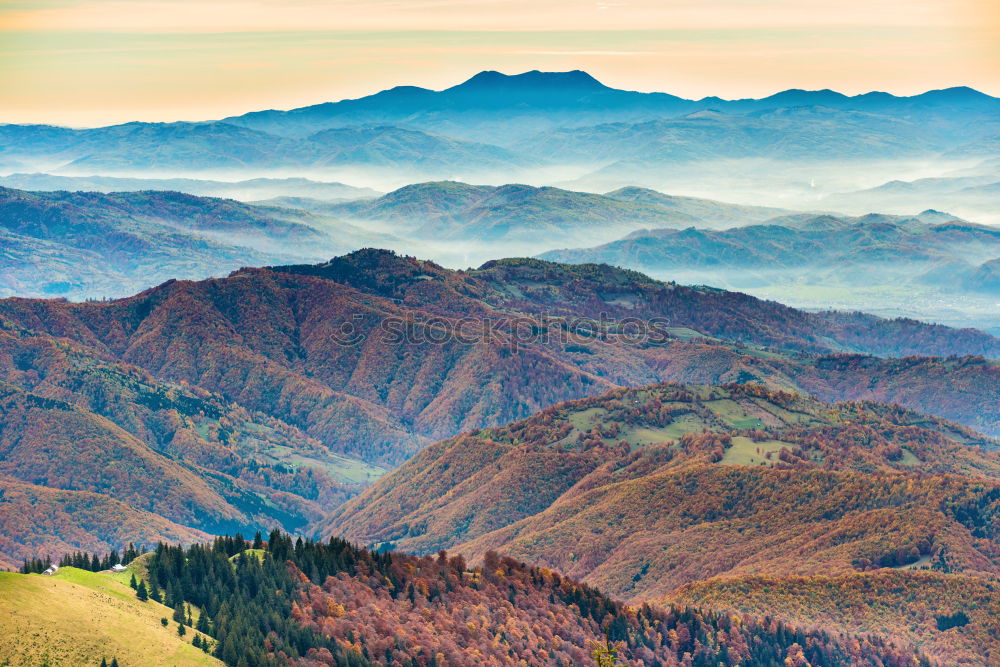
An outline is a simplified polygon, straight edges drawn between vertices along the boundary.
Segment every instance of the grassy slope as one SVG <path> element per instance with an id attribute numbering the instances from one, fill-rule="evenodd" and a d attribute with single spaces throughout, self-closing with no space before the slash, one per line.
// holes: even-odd
<path id="1" fill-rule="evenodd" d="M 98 665 L 103 658 L 117 657 L 122 667 L 168 665 L 173 667 L 221 664 L 218 660 L 191 646 L 190 641 L 194 635 L 190 630 L 184 639 L 177 637 L 175 622 L 163 628 L 159 618 L 171 618 L 172 611 L 155 602 L 139 602 L 129 587 L 102 573 L 94 573 L 74 568 L 62 568 L 54 577 L 0 573 L 0 664 L 68 666 Z"/>

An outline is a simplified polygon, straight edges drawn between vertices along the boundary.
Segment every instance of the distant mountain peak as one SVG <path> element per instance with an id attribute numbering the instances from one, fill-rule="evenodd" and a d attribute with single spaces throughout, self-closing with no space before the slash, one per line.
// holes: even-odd
<path id="1" fill-rule="evenodd" d="M 542 89 L 551 91 L 557 89 L 589 90 L 595 92 L 612 90 L 586 72 L 581 70 L 558 72 L 543 72 L 539 70 L 533 70 L 519 74 L 509 75 L 493 70 L 486 70 L 479 73 L 462 83 L 447 89 L 449 91 L 463 91 L 501 88 L 506 89 L 536 90 Z"/>

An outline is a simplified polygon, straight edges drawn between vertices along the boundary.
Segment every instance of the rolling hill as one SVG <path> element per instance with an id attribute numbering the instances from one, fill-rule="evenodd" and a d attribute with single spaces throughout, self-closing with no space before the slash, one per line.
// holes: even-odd
<path id="1" fill-rule="evenodd" d="M 456 182 L 430 182 L 408 185 L 378 198 L 334 205 L 325 209 L 338 217 L 362 223 L 372 221 L 390 226 L 393 233 L 417 240 L 471 241 L 489 244 L 500 242 L 525 250 L 562 243 L 578 242 L 580 238 L 596 239 L 618 237 L 627 232 L 645 227 L 718 227 L 733 223 L 747 224 L 790 213 L 784 210 L 739 205 L 687 197 L 675 197 L 640 188 L 624 188 L 604 195 L 546 187 L 511 184 L 500 186 L 479 186 Z"/>
<path id="2" fill-rule="evenodd" d="M 455 549 L 478 563 L 493 551 L 560 571 L 636 604 L 653 600 L 677 600 L 714 609 L 776 615 L 791 622 L 835 629 L 876 631 L 919 648 L 944 663 L 990 664 L 984 656 L 1000 651 L 989 615 L 979 614 L 959 639 L 934 621 L 961 609 L 996 606 L 989 592 L 1000 569 L 995 518 L 1000 497 L 1000 459 L 989 440 L 939 419 L 876 403 L 829 404 L 752 385 L 702 386 L 656 385 L 558 405 L 510 426 L 475 431 L 432 445 L 335 512 L 318 530 L 367 543 L 424 553 Z M 921 566 L 954 574 L 932 576 L 915 569 Z M 904 592 L 924 589 L 919 600 Z M 862 598 L 866 612 L 853 613 Z"/>
<path id="3" fill-rule="evenodd" d="M 184 667 L 223 665 L 221 661 L 191 645 L 190 638 L 179 638 L 174 627 L 161 627 L 160 618 L 169 618 L 174 610 L 155 602 L 139 602 L 127 584 L 120 583 L 106 573 L 98 573 L 67 567 L 52 576 L 28 575 L 0 572 L 0 661 L 12 666 L 46 664 L 55 667 L 76 667 L 82 665 L 99 665 L 102 659 L 110 663 L 114 657 L 121 666 L 138 665 Z"/>
<path id="4" fill-rule="evenodd" d="M 925 127 L 911 121 L 873 113 L 832 109 L 822 106 L 797 106 L 744 114 L 707 110 L 697 111 L 680 117 L 652 119 L 634 123 L 620 122 L 583 127 L 558 128 L 524 140 L 515 147 L 528 154 L 558 156 L 567 161 L 597 161 L 609 164 L 620 162 L 653 165 L 725 159 L 756 158 L 791 160 L 854 160 L 869 157 L 891 158 L 925 154 L 943 148 L 942 139 L 928 135 Z"/>
<path id="5" fill-rule="evenodd" d="M 990 224 L 997 224 L 996 210 L 1000 201 L 1000 178 L 984 163 L 984 174 L 977 175 L 946 176 L 920 179 L 909 181 L 893 180 L 873 188 L 850 192 L 834 193 L 823 198 L 821 206 L 848 212 L 883 211 L 889 213 L 903 213 L 921 208 L 938 208 L 956 212 L 964 217 Z"/>
<path id="6" fill-rule="evenodd" d="M 367 232 L 330 217 L 274 207 L 252 206 L 231 200 L 199 197 L 170 191 L 145 191 L 107 194 L 80 192 L 31 192 L 0 187 L 0 236 L 5 240 L 5 254 L 0 259 L 0 295 L 94 298 L 124 296 L 178 276 L 196 278 L 222 274 L 243 266 L 299 259 L 316 259 L 361 246 L 384 236 Z"/>

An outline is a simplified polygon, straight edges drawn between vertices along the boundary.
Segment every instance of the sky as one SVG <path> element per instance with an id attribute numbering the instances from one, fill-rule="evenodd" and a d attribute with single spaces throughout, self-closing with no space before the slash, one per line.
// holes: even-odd
<path id="1" fill-rule="evenodd" d="M 214 119 L 257 109 L 287 108 L 366 95 L 401 83 L 442 90 L 488 68 L 508 73 L 584 69 L 608 85 L 631 90 L 668 92 L 686 97 L 759 97 L 790 88 L 831 88 L 851 95 L 876 89 L 903 95 L 963 84 L 1000 97 L 1000 2 L 989 0 L 565 0 L 0 0 L 0 121 L 91 126 L 136 120 L 157 121 Z"/>

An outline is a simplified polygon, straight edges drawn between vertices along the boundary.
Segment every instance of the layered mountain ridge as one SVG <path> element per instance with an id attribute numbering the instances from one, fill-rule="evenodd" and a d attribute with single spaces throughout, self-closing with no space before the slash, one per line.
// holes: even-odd
<path id="1" fill-rule="evenodd" d="M 0 300 L 0 378 L 5 384 L 4 434 L 26 433 L 8 442 L 3 473 L 23 483 L 123 498 L 178 525 L 209 532 L 262 523 L 292 528 L 310 523 L 431 442 L 464 431 L 523 419 L 558 402 L 661 381 L 716 383 L 758 382 L 831 400 L 884 400 L 948 417 L 987 433 L 997 433 L 998 393 L 997 339 L 979 332 L 837 313 L 810 314 L 735 293 L 661 283 L 640 274 L 596 265 L 568 266 L 526 259 L 497 261 L 463 273 L 385 251 L 365 250 L 320 264 L 241 270 L 224 280 L 173 281 L 124 300 L 86 303 L 22 299 Z M 114 443 L 114 459 L 134 461 L 96 474 L 89 469 L 109 456 L 107 443 Z M 102 544 L 111 534 L 89 537 L 87 544 Z M 14 550 L 42 548 L 46 538 Z"/>

